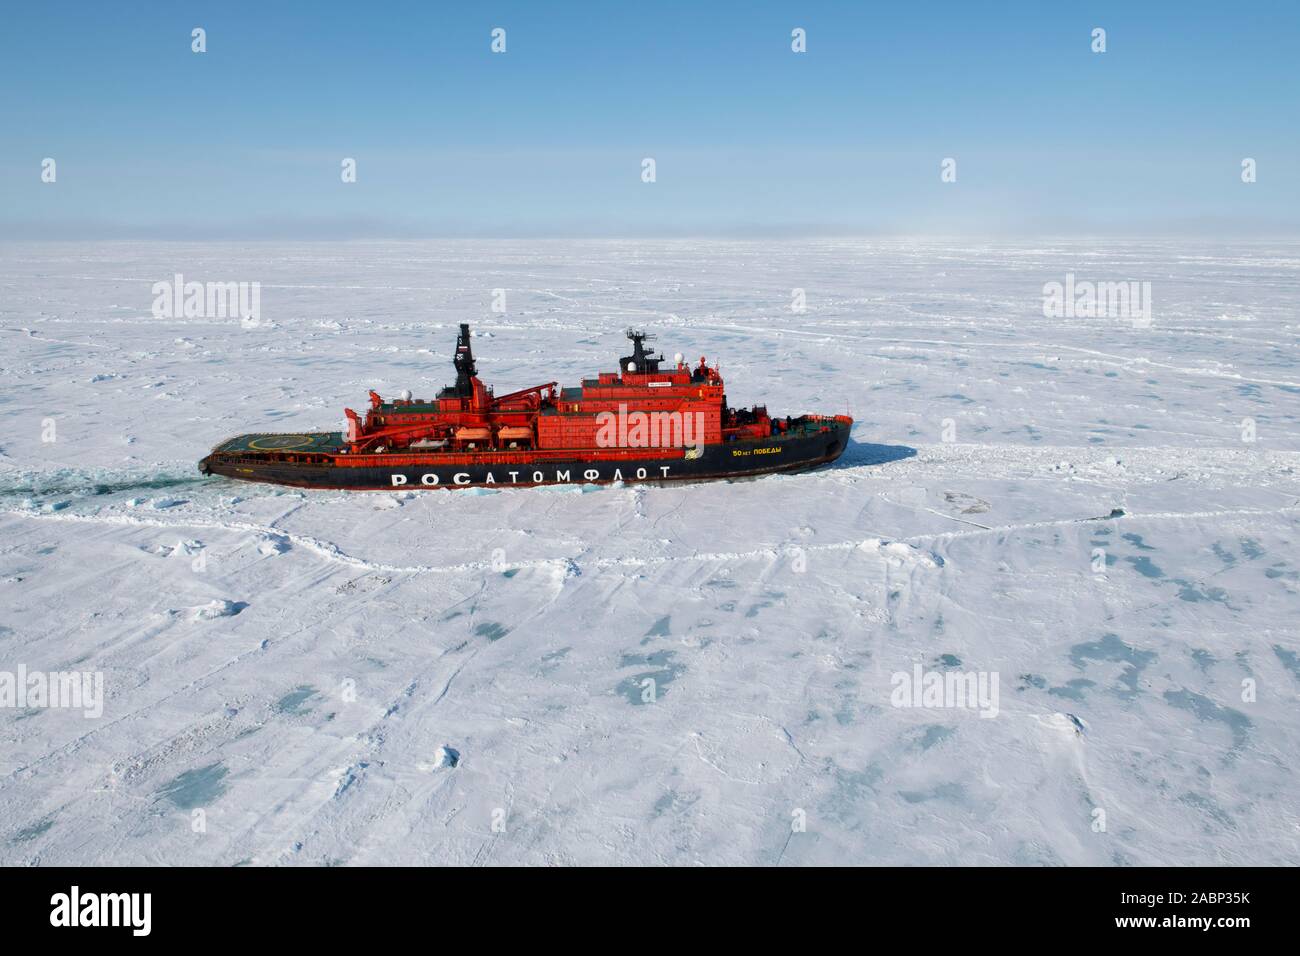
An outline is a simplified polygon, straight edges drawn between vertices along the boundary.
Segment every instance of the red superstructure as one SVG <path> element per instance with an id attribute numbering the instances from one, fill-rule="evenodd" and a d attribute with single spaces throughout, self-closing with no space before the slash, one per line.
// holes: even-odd
<path id="1" fill-rule="evenodd" d="M 660 369 L 661 359 L 644 346 L 646 334 L 628 329 L 634 353 L 620 360 L 621 371 L 602 373 L 578 387 L 560 390 L 554 381 L 497 397 L 477 376 L 468 325 L 462 323 L 454 362 L 458 375 L 456 384 L 443 389 L 433 401 L 402 397 L 387 403 L 373 390 L 365 418 L 348 408 L 347 451 L 353 454 L 391 453 L 400 451 L 481 453 L 486 450 L 581 450 L 598 459 L 604 451 L 610 459 L 626 457 L 622 442 L 601 441 L 601 432 L 622 417 L 638 412 L 651 416 L 674 415 L 690 422 L 695 442 L 706 444 L 771 436 L 775 428 L 764 407 L 742 410 L 726 408 L 724 384 L 717 368 L 709 366 L 704 356 L 693 370 L 679 359 L 671 369 Z M 679 439 L 651 443 L 655 447 L 683 444 Z"/>

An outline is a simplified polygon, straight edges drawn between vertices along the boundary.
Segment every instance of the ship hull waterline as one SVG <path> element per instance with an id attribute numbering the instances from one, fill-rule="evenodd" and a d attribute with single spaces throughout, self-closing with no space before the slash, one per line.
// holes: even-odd
<path id="1" fill-rule="evenodd" d="M 240 480 L 328 490 L 390 491 L 517 487 L 586 484 L 689 482 L 738 479 L 809 470 L 838 460 L 847 443 L 849 428 L 837 422 L 831 430 L 806 436 L 752 440 L 705 446 L 698 457 L 671 456 L 598 460 L 580 458 L 531 461 L 521 455 L 517 462 L 447 462 L 446 456 L 430 455 L 422 462 L 395 464 L 342 465 L 285 461 L 245 454 L 225 455 L 216 450 L 198 464 L 202 473 Z"/>

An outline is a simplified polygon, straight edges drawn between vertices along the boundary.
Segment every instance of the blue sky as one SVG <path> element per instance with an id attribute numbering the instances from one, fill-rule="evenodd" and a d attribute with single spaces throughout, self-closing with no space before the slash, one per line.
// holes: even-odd
<path id="1" fill-rule="evenodd" d="M 590 235 L 1300 235 L 1300 2 L 999 2 L 705 3 L 420 3 L 48 2 L 4 6 L 0 48 L 0 237 L 292 237 Z M 1258 161 L 1258 183 L 1241 183 L 1242 158 Z M 340 182 L 342 158 L 357 159 L 358 182 Z M 206 28 L 208 52 L 191 53 L 190 31 Z M 957 159 L 957 183 L 939 181 L 943 158 Z M 1107 29 L 1107 53 L 1090 51 L 1092 28 Z M 506 29 L 507 53 L 490 52 L 492 28 Z M 790 32 L 806 29 L 808 53 L 792 53 Z M 642 158 L 656 159 L 657 183 L 641 182 Z M 57 161 L 57 183 L 39 180 L 44 157 Z"/>

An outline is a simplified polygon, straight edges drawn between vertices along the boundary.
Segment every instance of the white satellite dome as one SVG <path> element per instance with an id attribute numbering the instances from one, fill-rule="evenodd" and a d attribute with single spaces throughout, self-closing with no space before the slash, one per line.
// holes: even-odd
<path id="1" fill-rule="evenodd" d="M 403 390 L 399 393 L 399 397 L 401 401 L 410 401 L 412 397 L 412 394 L 410 390 Z"/>
<path id="2" fill-rule="evenodd" d="M 674 362 L 679 365 L 683 362 L 683 354 L 679 352 L 674 354 Z"/>
<path id="3" fill-rule="evenodd" d="M 628 362 L 626 367 L 626 371 L 631 372 L 635 371 L 635 362 Z"/>

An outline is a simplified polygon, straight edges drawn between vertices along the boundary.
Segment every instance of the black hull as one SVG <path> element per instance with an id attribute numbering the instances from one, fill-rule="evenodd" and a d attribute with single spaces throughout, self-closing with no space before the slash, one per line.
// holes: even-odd
<path id="1" fill-rule="evenodd" d="M 215 452 L 200 462 L 202 472 L 236 479 L 310 488 L 357 490 L 425 490 L 492 487 L 527 487 L 575 484 L 648 483 L 734 479 L 810 469 L 836 460 L 843 452 L 848 440 L 849 425 L 830 421 L 830 430 L 805 436 L 777 438 L 706 446 L 699 458 L 655 457 L 621 461 L 581 459 L 507 464 L 459 464 L 439 461 L 431 454 L 427 464 L 344 466 L 315 463 L 297 463 L 245 454 L 231 455 Z"/>

